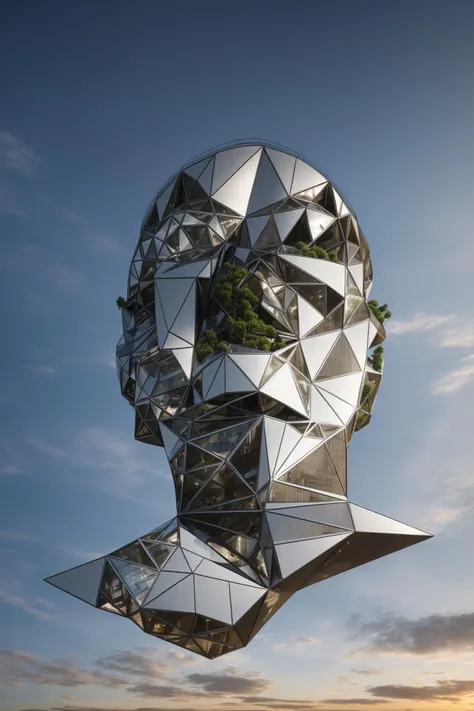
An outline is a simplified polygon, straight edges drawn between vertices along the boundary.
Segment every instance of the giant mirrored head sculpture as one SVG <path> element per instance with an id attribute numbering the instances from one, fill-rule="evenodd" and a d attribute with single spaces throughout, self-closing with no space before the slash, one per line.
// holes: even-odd
<path id="1" fill-rule="evenodd" d="M 281 148 L 265 144 L 241 143 L 209 153 L 183 167 L 156 195 L 144 219 L 130 269 L 127 296 L 122 303 L 123 333 L 116 351 L 121 392 L 135 409 L 135 439 L 165 449 L 176 491 L 176 514 L 171 520 L 104 557 L 46 579 L 50 583 L 103 610 L 127 617 L 148 633 L 210 658 L 244 647 L 281 605 L 300 589 L 428 538 L 428 534 L 347 501 L 347 449 L 354 432 L 368 424 L 383 370 L 371 357 L 371 349 L 385 340 L 384 328 L 367 303 L 373 277 L 368 246 L 354 212 L 328 178 L 302 159 Z"/>

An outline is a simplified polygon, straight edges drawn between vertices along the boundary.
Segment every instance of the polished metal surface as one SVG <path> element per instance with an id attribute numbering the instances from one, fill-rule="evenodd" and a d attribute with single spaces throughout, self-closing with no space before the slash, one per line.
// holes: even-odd
<path id="1" fill-rule="evenodd" d="M 123 335 L 117 347 L 117 369 L 122 393 L 136 411 L 135 439 L 165 448 L 176 490 L 177 517 L 107 556 L 46 579 L 53 585 L 101 609 L 129 618 L 146 632 L 211 659 L 245 646 L 278 608 L 299 589 L 428 538 L 429 534 L 347 502 L 347 451 L 353 432 L 368 424 L 382 375 L 370 365 L 369 349 L 385 340 L 385 330 L 366 303 L 373 279 L 369 248 L 354 213 L 328 178 L 299 156 L 270 144 L 245 142 L 203 155 L 183 167 L 156 195 L 144 220 L 131 265 L 123 317 Z M 301 244 L 321 250 L 304 255 Z M 233 286 L 228 286 L 237 266 L 240 270 Z"/>

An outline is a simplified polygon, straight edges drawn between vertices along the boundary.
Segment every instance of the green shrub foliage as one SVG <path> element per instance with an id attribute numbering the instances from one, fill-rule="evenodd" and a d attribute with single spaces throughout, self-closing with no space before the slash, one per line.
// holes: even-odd
<path id="1" fill-rule="evenodd" d="M 376 300 L 369 300 L 368 304 L 373 313 L 380 322 L 383 323 L 385 319 L 391 318 L 392 314 L 387 304 L 379 305 L 379 302 Z"/>
<path id="2" fill-rule="evenodd" d="M 372 393 L 376 384 L 372 381 L 367 381 L 364 385 L 362 390 L 360 403 L 361 402 L 362 405 Z"/>
<path id="3" fill-rule="evenodd" d="M 383 371 L 382 370 L 383 364 L 383 354 L 384 350 L 382 346 L 377 346 L 374 350 L 371 357 L 369 361 L 373 369 L 379 372 Z"/>
<path id="4" fill-rule="evenodd" d="M 271 325 L 265 323 L 263 319 L 259 317 L 255 310 L 259 302 L 258 296 L 243 282 L 248 275 L 248 270 L 244 267 L 239 267 L 227 261 L 224 265 L 227 274 L 216 283 L 216 297 L 226 313 L 223 324 L 224 328 L 223 338 L 221 340 L 215 330 L 208 330 L 203 333 L 203 339 L 196 348 L 199 361 L 211 353 L 220 352 L 228 352 L 232 343 L 268 352 L 284 347 L 286 343 L 278 338 L 277 330 Z"/>
<path id="5" fill-rule="evenodd" d="M 367 422 L 370 416 L 371 406 L 368 400 L 372 394 L 375 388 L 376 383 L 373 381 L 367 380 L 364 385 L 362 389 L 360 401 L 360 406 L 364 410 L 359 410 L 357 416 L 355 430 L 361 429 Z"/>
<path id="6" fill-rule="evenodd" d="M 329 252 L 317 245 L 308 245 L 303 242 L 299 242 L 296 246 L 300 251 L 302 255 L 307 257 L 316 258 L 337 262 L 339 261 L 337 250 L 333 250 Z"/>
<path id="7" fill-rule="evenodd" d="M 355 429 L 357 430 L 361 429 L 364 424 L 365 424 L 369 417 L 369 415 L 364 412 L 360 411 L 359 411 L 357 415 L 356 424 Z"/>
<path id="8" fill-rule="evenodd" d="M 116 304 L 119 309 L 121 309 L 125 307 L 126 305 L 126 300 L 124 297 L 120 296 L 116 299 Z"/>

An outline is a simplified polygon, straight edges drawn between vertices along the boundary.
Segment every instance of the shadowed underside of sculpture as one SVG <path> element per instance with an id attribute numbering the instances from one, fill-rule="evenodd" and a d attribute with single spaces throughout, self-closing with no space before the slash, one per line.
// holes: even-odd
<path id="1" fill-rule="evenodd" d="M 98 608 L 129 618 L 146 632 L 210 658 L 244 647 L 293 592 L 430 537 L 427 533 L 350 503 L 347 499 L 347 449 L 353 433 L 368 424 L 382 375 L 369 351 L 385 339 L 383 326 L 366 303 L 373 279 L 368 247 L 354 214 L 327 178 L 300 158 L 269 145 L 243 143 L 211 153 L 185 166 L 159 191 L 147 213 L 131 265 L 127 296 L 122 309 L 124 332 L 116 350 L 121 391 L 135 409 L 135 438 L 165 448 L 175 485 L 177 517 L 109 555 L 48 578 L 48 582 Z"/>

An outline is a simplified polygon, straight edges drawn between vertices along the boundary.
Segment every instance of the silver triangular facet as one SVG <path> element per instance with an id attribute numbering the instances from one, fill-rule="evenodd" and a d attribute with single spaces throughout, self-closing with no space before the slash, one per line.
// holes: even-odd
<path id="1" fill-rule="evenodd" d="M 240 147 L 230 149 L 217 153 L 215 157 L 214 175 L 212 185 L 212 193 L 216 193 L 219 188 L 228 180 L 259 150 L 259 146 L 238 146 Z"/>
<path id="2" fill-rule="evenodd" d="M 105 558 L 102 557 L 45 579 L 49 583 L 58 588 L 90 604 L 95 606 L 100 586 Z"/>
<path id="3" fill-rule="evenodd" d="M 268 223 L 269 218 L 268 214 L 264 216 L 260 216 L 246 219 L 248 229 L 250 242 L 253 247 L 257 241 Z"/>
<path id="4" fill-rule="evenodd" d="M 324 440 L 312 437 L 305 437 L 303 436 L 289 454 L 286 459 L 278 462 L 276 474 L 280 475 L 290 468 L 297 464 L 301 460 L 311 453 L 313 451 L 318 448 L 323 441 Z"/>
<path id="5" fill-rule="evenodd" d="M 356 531 L 368 533 L 392 534 L 414 536 L 424 536 L 428 537 L 431 535 L 423 531 L 415 528 L 391 518 L 354 504 L 349 504 Z"/>
<path id="6" fill-rule="evenodd" d="M 341 418 L 338 413 L 312 384 L 310 391 L 310 416 L 312 421 L 338 426 L 345 424 L 346 420 Z M 345 416 L 348 406 L 343 402 Z M 350 412 L 354 412 L 352 408 Z"/>
<path id="7" fill-rule="evenodd" d="M 146 606 L 154 609 L 161 610 L 188 612 L 194 612 L 195 608 L 194 601 L 194 584 L 193 575 L 190 574 L 172 587 L 159 596 L 154 598 L 153 601 L 147 602 Z M 167 575 L 173 575 L 171 572 Z"/>
<path id="8" fill-rule="evenodd" d="M 169 459 L 172 455 L 173 451 L 177 444 L 181 442 L 178 436 L 171 431 L 165 424 L 160 422 L 159 424 L 165 450 Z"/>
<path id="9" fill-rule="evenodd" d="M 206 617 L 216 619 L 226 624 L 232 624 L 231 606 L 230 602 L 229 583 L 225 581 L 211 577 L 201 577 L 199 570 L 194 579 L 195 591 L 195 605 L 196 613 Z"/>
<path id="10" fill-rule="evenodd" d="M 171 588 L 189 575 L 191 573 L 185 573 L 169 572 L 161 571 L 148 593 L 144 607 L 155 607 L 155 599 Z"/>
<path id="11" fill-rule="evenodd" d="M 235 212 L 241 215 L 246 215 L 249 199 L 251 194 L 260 157 L 260 150 L 242 166 L 213 196 L 215 200 L 225 205 Z"/>
<path id="12" fill-rule="evenodd" d="M 211 159 L 207 156 L 206 158 L 185 168 L 183 172 L 196 179 L 202 174 L 204 170 L 208 165 Z"/>
<path id="13" fill-rule="evenodd" d="M 273 214 L 280 238 L 284 242 L 290 232 L 300 218 L 304 211 L 304 208 L 301 208 Z"/>
<path id="14" fill-rule="evenodd" d="M 335 331 L 329 333 L 304 339 L 300 342 L 309 372 L 312 379 L 315 377 L 329 353 L 341 331 Z"/>
<path id="15" fill-rule="evenodd" d="M 284 422 L 275 418 L 265 417 L 264 421 L 265 437 L 267 445 L 267 450 L 270 474 L 273 475 L 274 472 L 283 434 L 286 426 Z"/>
<path id="16" fill-rule="evenodd" d="M 327 179 L 320 173 L 306 163 L 298 159 L 297 158 L 291 190 L 292 194 L 301 192 L 308 188 L 327 182 Z"/>
<path id="17" fill-rule="evenodd" d="M 345 426 L 349 421 L 355 411 L 355 406 L 351 405 L 325 390 L 319 389 L 320 393 L 330 406 L 336 413 L 338 417 L 342 422 Z"/>
<path id="18" fill-rule="evenodd" d="M 251 382 L 258 388 L 259 385 L 268 363 L 271 356 L 267 354 L 256 353 L 251 355 L 241 354 L 232 354 L 227 357 L 227 362 L 230 360 L 234 362 L 246 375 Z"/>
<path id="19" fill-rule="evenodd" d="M 369 323 L 368 321 L 362 322 L 344 329 L 344 333 L 361 368 L 364 368 L 366 362 L 368 349 L 368 335 Z"/>
<path id="20" fill-rule="evenodd" d="M 190 378 L 192 373 L 192 369 L 194 350 L 193 348 L 182 348 L 173 350 L 173 354 L 178 361 L 185 374 L 187 378 Z"/>
<path id="21" fill-rule="evenodd" d="M 296 161 L 295 157 L 281 151 L 274 150 L 266 147 L 266 151 L 287 193 L 290 193 Z"/>
<path id="22" fill-rule="evenodd" d="M 318 239 L 323 232 L 334 222 L 334 217 L 322 211 L 314 209 L 307 209 L 307 216 L 312 238 L 314 240 Z"/>
<path id="23" fill-rule="evenodd" d="M 266 154 L 263 152 L 258 168 L 257 174 L 248 206 L 248 213 L 253 213 L 282 200 L 287 196 L 285 189 Z"/>
<path id="24" fill-rule="evenodd" d="M 255 390 L 256 386 L 247 378 L 243 371 L 229 358 L 226 359 L 225 380 L 225 392 L 246 392 Z"/>
<path id="25" fill-rule="evenodd" d="M 349 266 L 348 268 L 359 290 L 362 295 L 364 294 L 364 264 L 355 264 L 357 265 Z"/>
<path id="26" fill-rule="evenodd" d="M 292 375 L 289 364 L 285 364 L 260 388 L 261 392 L 276 400 L 285 404 L 299 413 L 306 415 L 306 409 L 304 406 Z"/>
<path id="27" fill-rule="evenodd" d="M 332 378 L 322 381 L 318 381 L 317 385 L 326 392 L 328 392 L 355 407 L 358 402 L 360 389 L 363 376 L 363 372 Z"/>
<path id="28" fill-rule="evenodd" d="M 165 564 L 162 569 L 164 571 L 168 571 L 172 572 L 189 574 L 191 571 L 190 567 L 181 549 L 176 549 L 173 553 L 167 560 Z"/>
<path id="29" fill-rule="evenodd" d="M 291 452 L 296 446 L 303 436 L 293 427 L 291 425 L 287 424 L 284 431 L 275 467 L 275 475 L 287 459 Z"/>
<path id="30" fill-rule="evenodd" d="M 300 338 L 302 338 L 311 330 L 322 321 L 324 320 L 324 317 L 315 309 L 302 297 L 298 294 L 297 298 L 298 310 L 298 329 Z"/>
<path id="31" fill-rule="evenodd" d="M 168 328 L 170 328 L 195 283 L 194 279 L 182 278 L 184 279 L 159 279 L 155 282 L 158 293 L 160 297 L 161 303 Z"/>
<path id="32" fill-rule="evenodd" d="M 253 587 L 230 583 L 230 590 L 232 614 L 233 624 L 234 624 L 267 592 L 265 588 Z"/>
<path id="33" fill-rule="evenodd" d="M 160 219 L 162 219 L 168 205 L 171 194 L 175 184 L 175 181 L 172 181 L 168 187 L 161 193 L 157 200 L 157 205 Z"/>
<path id="34" fill-rule="evenodd" d="M 286 577 L 305 565 L 313 561 L 316 563 L 319 556 L 323 555 L 325 552 L 338 545 L 351 534 L 349 533 L 341 533 L 343 534 L 329 535 L 324 537 L 277 545 L 276 549 L 282 575 Z"/>

